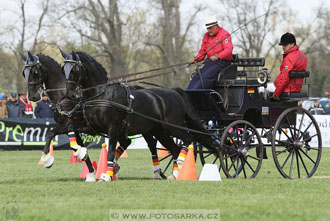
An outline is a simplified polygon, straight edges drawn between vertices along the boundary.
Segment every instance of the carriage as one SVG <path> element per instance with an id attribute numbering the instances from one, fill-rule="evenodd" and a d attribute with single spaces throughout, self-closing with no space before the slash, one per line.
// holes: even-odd
<path id="1" fill-rule="evenodd" d="M 317 123 L 310 113 L 298 105 L 299 101 L 308 99 L 309 87 L 307 80 L 309 76 L 309 71 L 290 73 L 290 78 L 304 78 L 301 92 L 282 93 L 280 102 L 272 100 L 272 93 L 266 91 L 269 74 L 264 66 L 265 58 L 240 58 L 235 54 L 232 63 L 218 74 L 218 79 L 213 89 L 191 90 L 186 90 L 200 118 L 204 124 L 211 132 L 216 134 L 220 142 L 220 156 L 214 156 L 202 145 L 196 142 L 194 144 L 195 157 L 199 156 L 202 164 L 208 163 L 217 164 L 226 176 L 230 178 L 243 177 L 243 178 L 256 177 L 261 167 L 262 160 L 267 158 L 266 147 L 271 147 L 272 156 L 276 166 L 281 175 L 286 178 L 292 178 L 311 177 L 315 172 L 320 162 L 322 147 L 321 134 Z"/>
<path id="2" fill-rule="evenodd" d="M 127 137 L 129 129 L 139 131 L 148 126 L 153 127 L 153 133 L 144 134 L 144 138 L 154 147 L 149 149 L 154 157 L 157 154 L 152 136 L 174 146 L 172 155 L 182 143 L 179 139 L 175 138 L 177 145 L 173 143 L 172 137 L 167 136 L 175 130 L 178 137 L 185 138 L 190 132 L 208 137 L 211 142 L 207 142 L 203 139 L 193 141 L 195 157 L 199 156 L 202 164 L 208 163 L 217 164 L 226 176 L 230 178 L 250 178 L 256 177 L 261 167 L 262 160 L 267 158 L 266 149 L 270 146 L 275 164 L 281 175 L 286 178 L 305 177 L 310 177 L 315 173 L 320 161 L 322 150 L 322 143 L 320 130 L 314 117 L 306 110 L 298 106 L 298 101 L 308 99 L 308 85 L 306 81 L 309 75 L 308 71 L 290 73 L 290 78 L 305 78 L 301 92 L 282 93 L 280 102 L 271 99 L 272 94 L 266 90 L 269 79 L 269 74 L 265 68 L 265 58 L 239 58 L 235 55 L 231 64 L 220 72 L 216 83 L 213 89 L 197 90 L 187 90 L 183 92 L 198 116 L 191 121 L 201 130 L 175 126 L 178 114 L 182 116 L 179 120 L 183 126 L 188 119 L 183 117 L 188 112 L 173 105 L 167 105 L 171 113 L 172 124 L 138 112 L 133 106 L 131 90 L 135 90 L 135 95 L 148 95 L 141 99 L 136 99 L 135 105 L 140 105 L 147 114 L 150 110 L 148 100 L 152 93 L 157 93 L 157 89 L 150 91 L 129 88 L 126 84 L 109 82 L 106 71 L 94 58 L 83 52 L 78 55 L 73 51 L 69 56 L 61 51 L 66 63 L 63 68 L 48 56 L 41 55 L 35 56 L 29 52 L 29 58 L 21 56 L 26 62 L 24 73 L 28 86 L 30 99 L 38 100 L 44 84 L 52 100 L 56 102 L 56 109 L 58 117 L 59 127 L 48 134 L 43 156 L 49 156 L 49 141 L 58 133 L 66 133 L 73 129 L 78 135 L 78 132 L 97 133 L 110 137 L 109 144 L 114 152 L 117 141 L 128 144 Z M 163 89 L 170 93 L 169 100 L 173 100 L 175 95 L 183 107 L 182 96 L 173 89 Z M 166 173 L 173 158 L 169 155 L 160 160 L 164 164 L 163 172 Z M 86 161 L 92 176 L 94 170 L 87 155 Z M 165 134 L 159 134 L 160 125 L 166 125 Z M 139 126 L 127 127 L 129 120 Z M 61 105 L 69 109 L 69 111 L 57 110 Z M 54 160 L 50 160 L 47 165 L 51 166 Z M 62 98 L 70 98 L 69 103 Z M 159 108 L 157 101 L 154 107 Z M 124 129 L 125 134 L 119 133 Z M 133 119 L 133 114 L 138 115 Z M 64 76 L 61 70 L 65 72 Z"/>

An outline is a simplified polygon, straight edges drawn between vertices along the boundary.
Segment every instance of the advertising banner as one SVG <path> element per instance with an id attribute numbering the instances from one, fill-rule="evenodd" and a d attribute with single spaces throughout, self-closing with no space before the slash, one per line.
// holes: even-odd
<path id="1" fill-rule="evenodd" d="M 45 143 L 46 134 L 53 128 L 55 127 L 56 123 L 53 119 L 36 119 L 14 118 L 0 118 L 0 150 L 42 150 Z M 104 143 L 104 137 L 100 136 L 94 136 L 83 134 L 81 134 L 82 141 L 85 147 L 91 148 L 96 147 L 101 147 L 101 144 Z M 53 139 L 54 145 L 54 149 L 69 149 L 69 140 L 67 134 L 58 135 Z"/>
<path id="2" fill-rule="evenodd" d="M 53 119 L 36 119 L 14 118 L 0 118 L 0 150 L 42 150 L 45 143 L 46 135 L 51 129 L 55 127 L 56 123 Z M 322 147 L 330 147 L 330 115 L 314 115 L 315 118 L 319 125 L 322 137 Z M 99 135 L 93 136 L 85 134 L 81 134 L 83 145 L 88 148 L 101 148 L 101 144 L 105 142 L 105 138 Z M 54 143 L 54 149 L 69 149 L 69 142 L 68 137 L 65 133 L 61 135 L 58 135 L 53 139 Z M 129 148 L 132 149 L 146 149 L 148 148 L 147 144 L 141 135 L 129 137 L 132 142 Z M 301 120 L 301 116 L 297 115 L 297 125 L 299 125 Z M 315 138 L 311 142 L 311 147 L 316 147 Z M 309 122 L 303 122 L 303 129 L 305 125 L 309 125 Z M 262 140 L 266 145 L 267 141 L 263 138 Z M 316 133 L 313 131 L 308 131 L 312 134 Z M 157 147 L 161 146 L 157 141 Z M 304 121 L 306 121 L 305 117 Z"/>

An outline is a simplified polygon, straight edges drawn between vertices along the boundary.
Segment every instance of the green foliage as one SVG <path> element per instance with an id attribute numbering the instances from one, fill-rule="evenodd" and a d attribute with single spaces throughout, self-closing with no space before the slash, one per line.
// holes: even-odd
<path id="1" fill-rule="evenodd" d="M 219 182 L 175 181 L 158 181 L 152 180 L 152 160 L 148 150 L 128 150 L 128 158 L 120 159 L 121 169 L 119 173 L 119 181 L 107 183 L 86 183 L 79 177 L 83 164 L 69 164 L 71 151 L 55 151 L 55 163 L 50 170 L 38 165 L 40 151 L 16 151 L 0 152 L 0 158 L 1 165 L 0 172 L 1 176 L 0 183 L 0 206 L 10 201 L 16 201 L 19 208 L 17 220 L 109 220 L 109 209 L 221 209 L 221 220 L 327 220 L 330 215 L 328 207 L 330 200 L 326 193 L 330 192 L 329 179 L 330 167 L 328 163 L 330 159 L 330 149 L 324 149 L 320 167 L 312 179 L 287 180 L 282 178 L 275 167 L 268 148 L 269 160 L 264 160 L 259 175 L 254 179 L 227 179 L 222 175 L 223 180 Z M 91 149 L 90 154 L 92 160 L 98 160 L 100 151 Z M 5 220 L 1 209 L 0 220 Z M 201 167 L 198 160 L 197 166 L 200 173 Z"/>

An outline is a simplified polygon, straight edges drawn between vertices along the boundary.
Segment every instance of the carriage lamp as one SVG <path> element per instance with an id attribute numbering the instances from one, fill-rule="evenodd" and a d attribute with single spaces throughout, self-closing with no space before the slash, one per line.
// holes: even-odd
<path id="1" fill-rule="evenodd" d="M 265 86 L 270 79 L 270 73 L 269 75 L 268 70 L 267 68 L 263 68 L 258 74 L 258 78 L 257 79 L 258 83 Z"/>

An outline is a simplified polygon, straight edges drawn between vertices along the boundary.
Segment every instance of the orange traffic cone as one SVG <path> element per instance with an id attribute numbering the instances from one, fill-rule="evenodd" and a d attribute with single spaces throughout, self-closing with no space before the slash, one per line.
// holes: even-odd
<path id="1" fill-rule="evenodd" d="M 192 145 L 189 145 L 189 149 L 186 157 L 183 163 L 183 165 L 179 174 L 177 178 L 177 180 L 198 180 L 198 177 L 196 167 L 194 154 L 193 147 Z"/>
<path id="2" fill-rule="evenodd" d="M 79 158 L 78 156 L 74 156 L 74 154 L 72 151 L 71 154 L 70 163 L 78 163 L 82 162 Z"/>
<path id="3" fill-rule="evenodd" d="M 158 154 L 159 159 L 160 158 L 168 156 L 169 153 L 168 153 L 167 149 L 163 146 L 161 144 L 161 149 L 159 149 Z"/>
<path id="4" fill-rule="evenodd" d="M 80 173 L 80 178 L 86 178 L 86 176 L 89 172 L 89 170 L 85 161 L 84 164 L 81 174 Z M 97 171 L 97 165 L 96 161 L 92 161 L 92 165 L 93 165 L 95 171 Z"/>
<path id="5" fill-rule="evenodd" d="M 99 179 L 102 173 L 105 173 L 107 168 L 107 155 L 108 155 L 107 153 L 106 144 L 104 143 L 103 142 L 101 152 L 97 167 L 96 178 Z"/>
<path id="6" fill-rule="evenodd" d="M 54 156 L 53 145 L 53 141 L 52 139 L 49 147 L 49 150 L 50 156 Z M 38 164 L 39 165 L 43 165 L 43 161 L 41 159 Z"/>

